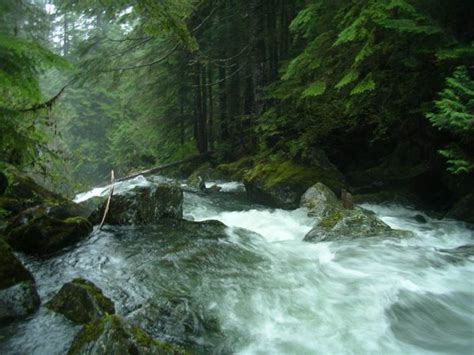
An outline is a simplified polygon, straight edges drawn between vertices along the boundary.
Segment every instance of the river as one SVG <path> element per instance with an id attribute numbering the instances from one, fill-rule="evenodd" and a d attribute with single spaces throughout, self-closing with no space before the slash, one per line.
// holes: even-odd
<path id="1" fill-rule="evenodd" d="M 424 214 L 427 223 L 419 223 L 412 217 L 423 212 L 401 206 L 364 205 L 392 227 L 413 231 L 415 236 L 407 239 L 373 238 L 312 244 L 301 241 L 314 222 L 304 210 L 284 211 L 253 204 L 248 200 L 240 183 L 224 183 L 222 192 L 208 195 L 185 192 L 184 218 L 196 221 L 219 220 L 229 227 L 214 238 L 198 238 L 190 231 L 163 229 L 157 226 L 125 227 L 105 227 L 101 232 L 95 229 L 91 237 L 59 255 L 46 259 L 20 256 L 34 275 L 43 304 L 65 283 L 78 276 L 91 280 L 115 302 L 118 314 L 142 324 L 152 334 L 164 339 L 192 344 L 195 353 L 287 354 L 473 354 L 474 344 L 474 234 L 460 222 L 434 219 Z M 28 319 L 0 328 L 0 354 L 64 354 L 79 328 L 63 318 L 42 308 Z M 121 185 L 123 189 L 148 182 L 141 178 Z M 82 198 L 105 192 L 97 189 Z"/>

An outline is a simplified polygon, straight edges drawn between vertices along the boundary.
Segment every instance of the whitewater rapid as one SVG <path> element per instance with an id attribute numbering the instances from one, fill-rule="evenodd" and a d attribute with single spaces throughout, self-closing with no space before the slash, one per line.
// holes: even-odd
<path id="1" fill-rule="evenodd" d="M 289 211 L 269 208 L 251 203 L 245 196 L 242 183 L 216 182 L 223 188 L 221 193 L 208 194 L 185 192 L 184 218 L 195 221 L 218 220 L 226 224 L 225 234 L 209 239 L 200 239 L 187 232 L 181 239 L 178 231 L 164 231 L 159 227 L 106 227 L 101 231 L 95 230 L 91 238 L 61 255 L 45 260 L 23 257 L 23 261 L 33 271 L 42 301 L 46 301 L 65 283 L 76 277 L 86 277 L 98 285 L 115 303 L 119 314 L 129 318 L 142 306 L 164 301 L 189 307 L 193 319 L 215 319 L 219 331 L 207 330 L 192 339 L 204 349 L 195 353 L 285 354 L 472 354 L 474 346 L 474 239 L 473 232 L 460 222 L 434 219 L 419 211 L 401 206 L 364 205 L 392 227 L 413 231 L 414 237 L 397 239 L 382 236 L 358 240 L 311 243 L 301 241 L 314 223 L 304 209 Z M 61 354 L 65 352 L 78 328 L 43 308 L 32 318 L 1 329 L 8 340 L 0 340 L 0 353 Z M 165 339 L 175 339 L 169 330 L 180 318 L 172 318 L 165 328 L 156 327 L 164 320 L 157 312 L 154 336 Z M 117 189 L 124 191 L 162 179 L 137 177 L 134 181 L 122 182 Z M 77 196 L 77 201 L 108 193 L 106 187 Z M 418 223 L 415 215 L 423 215 L 427 223 Z"/>
<path id="2" fill-rule="evenodd" d="M 248 340 L 237 352 L 243 354 L 375 354 L 474 353 L 474 254 L 452 258 L 451 250 L 455 254 L 456 248 L 474 244 L 473 233 L 461 222 L 435 219 L 414 209 L 396 205 L 386 206 L 365 204 L 361 206 L 372 211 L 393 228 L 412 231 L 416 237 L 404 239 L 380 238 L 312 244 L 301 241 L 314 223 L 303 208 L 292 211 L 263 208 L 253 208 L 234 211 L 223 211 L 207 203 L 203 199 L 188 208 L 187 217 L 198 221 L 214 219 L 229 225 L 231 235 L 235 228 L 244 228 L 259 234 L 263 239 L 254 242 L 262 253 L 272 261 L 260 284 L 244 293 L 244 297 L 234 290 L 228 291 L 222 315 L 226 325 Z M 422 215 L 427 223 L 416 222 L 415 215 Z"/>

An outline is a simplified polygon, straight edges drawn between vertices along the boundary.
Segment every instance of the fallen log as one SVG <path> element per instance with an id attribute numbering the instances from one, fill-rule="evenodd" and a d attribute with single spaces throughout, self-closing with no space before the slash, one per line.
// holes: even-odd
<path id="1" fill-rule="evenodd" d="M 212 155 L 212 152 L 207 152 L 201 154 L 192 156 L 179 161 L 177 161 L 159 166 L 157 167 L 141 171 L 116 180 L 116 182 L 126 181 L 127 180 L 132 179 L 141 175 L 144 176 L 156 173 L 166 169 L 180 165 L 194 160 L 202 159 L 203 161 L 211 159 Z"/>

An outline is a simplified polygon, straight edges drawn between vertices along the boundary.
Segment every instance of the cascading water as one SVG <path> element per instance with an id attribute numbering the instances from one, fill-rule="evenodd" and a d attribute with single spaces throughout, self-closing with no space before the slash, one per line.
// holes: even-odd
<path id="1" fill-rule="evenodd" d="M 241 192 L 242 186 L 236 183 L 224 185 L 222 193 L 206 195 L 185 193 L 185 218 L 196 221 L 219 220 L 228 226 L 227 231 L 213 239 L 192 238 L 192 231 L 164 230 L 154 226 L 140 227 L 106 227 L 67 252 L 46 260 L 22 258 L 35 276 L 42 301 L 48 300 L 62 284 L 78 276 L 86 277 L 98 285 L 115 303 L 119 313 L 132 319 L 143 309 L 159 309 L 160 305 L 178 305 L 174 309 L 191 309 L 192 316 L 186 326 L 197 330 L 191 340 L 196 344 L 196 352 L 255 354 L 422 354 L 429 353 L 472 354 L 474 347 L 474 241 L 473 232 L 459 222 L 426 218 L 426 223 L 419 223 L 413 217 L 421 212 L 398 206 L 364 205 L 393 227 L 412 231 L 416 236 L 405 239 L 373 238 L 312 244 L 301 240 L 314 223 L 304 210 L 287 211 L 270 209 L 249 203 Z M 64 353 L 78 328 L 62 318 L 42 309 L 30 319 L 12 324 L 0 330 L 0 353 L 57 354 Z M 179 341 L 180 331 L 168 324 L 158 321 L 164 316 L 157 312 L 155 335 L 165 339 Z M 130 188 L 134 183 L 127 182 L 121 188 Z M 140 179 L 136 183 L 147 183 Z"/>

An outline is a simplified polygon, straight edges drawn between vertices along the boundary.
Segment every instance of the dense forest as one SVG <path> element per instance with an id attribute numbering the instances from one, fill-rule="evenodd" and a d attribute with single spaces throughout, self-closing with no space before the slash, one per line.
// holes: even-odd
<path id="1" fill-rule="evenodd" d="M 49 175 L 63 178 L 89 186 L 104 181 L 113 167 L 122 174 L 176 160 L 198 153 L 213 151 L 216 164 L 234 162 L 249 156 L 256 162 L 287 161 L 309 167 L 317 160 L 315 150 L 322 149 L 355 187 L 370 184 L 369 180 L 392 186 L 396 180 L 405 185 L 423 181 L 414 188 L 432 202 L 450 202 L 465 194 L 472 183 L 473 159 L 473 69 L 474 7 L 471 1 L 413 1 L 395 0 L 373 1 L 187 1 L 94 2 L 82 1 L 2 1 L 1 42 L 1 122 L 2 132 L 1 161 L 24 169 L 41 168 Z"/>
<path id="2" fill-rule="evenodd" d="M 248 169 L 263 164 L 289 162 L 293 165 L 313 166 L 322 149 L 358 192 L 375 182 L 391 190 L 403 185 L 433 204 L 448 204 L 465 195 L 472 184 L 473 160 L 473 105 L 474 7 L 471 1 L 415 1 L 395 0 L 373 1 L 190 1 L 95 2 L 83 1 L 2 1 L 1 44 L 2 132 L 1 161 L 24 169 L 43 170 L 47 175 L 88 186 L 105 181 L 112 167 L 123 174 L 183 158 L 198 153 L 213 152 L 216 164 L 233 162 L 248 158 L 244 163 Z"/>
<path id="3" fill-rule="evenodd" d="M 398 354 L 430 353 L 471 354 L 474 344 L 474 0 L 0 0 L 0 354 Z"/>

